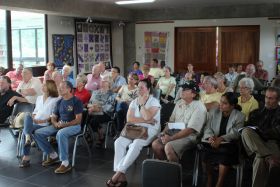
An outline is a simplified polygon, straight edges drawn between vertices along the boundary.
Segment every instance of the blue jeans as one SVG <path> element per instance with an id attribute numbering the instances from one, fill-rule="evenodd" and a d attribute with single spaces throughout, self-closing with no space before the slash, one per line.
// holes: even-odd
<path id="1" fill-rule="evenodd" d="M 43 126 L 33 123 L 33 120 L 30 114 L 26 114 L 24 118 L 24 126 L 22 136 L 23 136 L 20 143 L 22 148 L 21 152 L 23 153 L 21 154 L 26 156 L 30 155 L 30 146 L 24 146 L 25 142 L 25 135 L 29 135 L 32 136 L 32 133 L 36 130 L 40 128 L 46 127 L 44 126 Z"/>
<path id="2" fill-rule="evenodd" d="M 81 126 L 79 125 L 71 126 L 60 129 L 53 128 L 55 127 L 51 125 L 40 129 L 36 130 L 34 136 L 39 147 L 44 153 L 48 155 L 54 151 L 52 147 L 48 141 L 48 137 L 53 135 L 56 134 L 56 139 L 58 144 L 58 148 L 60 161 L 68 161 L 68 154 L 69 156 L 68 149 L 69 142 L 68 138 L 79 133 L 81 130 Z"/>
<path id="3" fill-rule="evenodd" d="M 116 127 L 118 132 L 121 132 L 125 124 L 125 121 L 129 105 L 128 107 L 128 104 L 125 102 L 118 102 L 116 108 L 116 114 L 117 118 L 116 122 L 117 120 Z"/>

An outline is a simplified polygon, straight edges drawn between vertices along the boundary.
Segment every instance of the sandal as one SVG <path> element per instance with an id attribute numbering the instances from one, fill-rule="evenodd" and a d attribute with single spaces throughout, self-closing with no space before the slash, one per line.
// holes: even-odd
<path id="1" fill-rule="evenodd" d="M 111 179 L 109 179 L 106 183 L 107 187 L 115 187 L 116 186 L 116 182 L 112 182 L 114 181 Z"/>
<path id="2" fill-rule="evenodd" d="M 22 160 L 20 164 L 19 165 L 20 168 L 23 168 L 30 167 L 30 160 Z"/>

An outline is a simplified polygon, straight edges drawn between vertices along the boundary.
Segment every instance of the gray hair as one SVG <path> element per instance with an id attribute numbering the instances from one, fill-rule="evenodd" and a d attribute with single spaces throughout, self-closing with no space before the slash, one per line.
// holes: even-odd
<path id="1" fill-rule="evenodd" d="M 203 82 L 209 82 L 216 90 L 218 87 L 218 82 L 217 82 L 216 78 L 215 78 L 211 76 L 205 76 Z"/>
<path id="2" fill-rule="evenodd" d="M 87 84 L 87 76 L 85 74 L 81 73 L 77 75 L 77 81 L 79 79 L 82 83 Z"/>
<path id="3" fill-rule="evenodd" d="M 251 92 L 254 90 L 254 86 L 255 86 L 253 81 L 252 78 L 246 77 L 244 78 L 242 78 L 239 82 L 238 84 L 240 88 L 241 85 L 243 85 L 248 88 L 249 88 Z"/>

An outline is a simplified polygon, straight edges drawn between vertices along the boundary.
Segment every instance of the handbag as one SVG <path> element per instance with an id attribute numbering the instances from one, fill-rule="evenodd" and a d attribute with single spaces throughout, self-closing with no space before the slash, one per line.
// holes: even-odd
<path id="1" fill-rule="evenodd" d="M 132 140 L 137 139 L 142 139 L 146 140 L 148 137 L 148 131 L 147 127 L 138 126 L 134 124 L 130 123 L 126 123 L 126 124 L 121 132 L 121 136 L 123 136 L 124 137 Z"/>
<path id="2" fill-rule="evenodd" d="M 10 124 L 10 128 L 19 128 L 17 129 L 23 128 L 24 124 L 24 122 L 25 112 L 20 112 L 15 116 L 11 116 L 9 120 L 11 125 Z"/>

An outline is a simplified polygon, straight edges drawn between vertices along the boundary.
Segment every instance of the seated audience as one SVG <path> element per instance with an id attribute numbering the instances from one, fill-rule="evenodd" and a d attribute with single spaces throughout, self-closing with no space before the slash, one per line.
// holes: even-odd
<path id="1" fill-rule="evenodd" d="M 23 79 L 19 84 L 16 90 L 19 93 L 27 99 L 29 103 L 35 104 L 36 102 L 37 97 L 40 95 L 42 95 L 42 84 L 38 77 L 33 77 L 32 69 L 30 68 L 24 68 L 22 72 L 22 75 Z"/>
<path id="2" fill-rule="evenodd" d="M 87 82 L 85 86 L 86 89 L 90 91 L 92 91 L 100 89 L 101 80 L 100 73 L 100 66 L 98 65 L 94 65 L 92 68 L 92 74 L 88 74 L 87 77 Z"/>
<path id="3" fill-rule="evenodd" d="M 202 157 L 203 165 L 207 172 L 207 187 L 212 187 L 212 181 L 213 171 L 212 164 L 218 164 L 219 174 L 217 182 L 215 186 L 218 187 L 222 187 L 224 182 L 225 177 L 229 170 L 231 166 L 239 163 L 239 141 L 240 135 L 238 131 L 239 128 L 243 127 L 245 118 L 244 114 L 240 112 L 241 108 L 238 104 L 238 100 L 234 93 L 228 92 L 222 95 L 219 108 L 211 109 L 208 116 L 207 123 L 204 131 L 204 135 L 202 139 L 202 144 L 204 148 L 202 151 Z"/>
<path id="4" fill-rule="evenodd" d="M 166 103 L 175 99 L 175 91 L 176 81 L 174 77 L 172 76 L 171 75 L 171 68 L 167 66 L 166 65 L 164 69 L 165 75 L 159 79 L 156 88 L 157 88 L 161 90 L 161 101 L 162 103 Z"/>
<path id="5" fill-rule="evenodd" d="M 82 74 L 80 74 L 77 76 L 76 83 L 76 88 L 74 94 L 77 98 L 81 100 L 83 104 L 83 106 L 86 106 L 88 103 L 91 96 L 91 94 L 85 87 L 85 86 L 87 83 L 87 79 L 86 75 Z"/>
<path id="6" fill-rule="evenodd" d="M 162 160 L 167 159 L 170 161 L 178 162 L 182 155 L 184 151 L 192 148 L 196 145 L 197 141 L 197 136 L 200 134 L 206 119 L 206 115 L 207 111 L 205 106 L 199 99 L 199 89 L 194 81 L 190 81 L 181 86 L 182 87 L 181 98 L 176 104 L 171 116 L 168 122 L 177 123 L 181 122 L 185 124 L 185 128 L 180 130 L 176 134 L 171 127 L 166 126 L 160 137 L 153 142 L 152 147 L 156 158 Z"/>
<path id="7" fill-rule="evenodd" d="M 252 64 L 248 64 L 246 68 L 246 74 L 242 74 L 238 75 L 236 79 L 235 80 L 233 89 L 235 93 L 236 92 L 239 93 L 239 91 L 238 84 L 241 79 L 245 77 L 247 77 L 252 78 L 252 79 L 254 82 L 254 91 L 257 92 L 258 92 L 264 89 L 264 85 L 256 78 L 254 76 L 256 69 L 255 71 L 255 66 Z"/>
<path id="8" fill-rule="evenodd" d="M 153 76 L 149 74 L 150 70 L 150 69 L 149 65 L 145 64 L 142 66 L 142 70 L 143 74 L 142 75 L 138 75 L 139 79 L 139 80 L 148 79 L 151 81 L 152 85 L 154 85 L 154 77 Z"/>
<path id="9" fill-rule="evenodd" d="M 15 69 L 17 70 L 11 71 L 10 71 L 6 74 L 10 79 L 12 82 L 11 86 L 12 90 L 16 90 L 20 82 L 22 81 L 23 77 L 22 78 L 23 65 L 21 64 L 19 64 L 17 68 Z"/>
<path id="10" fill-rule="evenodd" d="M 152 87 L 151 83 L 148 79 L 144 79 L 139 82 L 138 87 L 139 91 L 136 99 L 132 101 L 129 107 L 127 117 L 127 122 L 130 123 L 136 124 L 140 126 L 146 127 L 148 131 L 148 135 L 147 139 L 136 139 L 132 140 L 125 137 L 121 136 L 115 141 L 114 169 L 115 173 L 110 180 L 106 182 L 107 186 L 126 186 L 127 184 L 126 174 L 127 170 L 133 163 L 139 155 L 143 147 L 150 144 L 158 134 L 160 130 L 160 105 L 158 100 L 151 95 L 150 96 Z"/>
<path id="11" fill-rule="evenodd" d="M 187 72 L 183 78 L 179 81 L 179 86 L 184 84 L 186 83 L 190 83 L 188 82 L 193 81 L 193 77 L 192 73 Z M 179 87 L 178 91 L 177 91 L 174 101 L 175 105 L 181 98 L 182 87 Z"/>
<path id="12" fill-rule="evenodd" d="M 134 100 L 137 96 L 137 89 L 138 77 L 136 73 L 130 73 L 128 77 L 128 85 L 123 85 L 119 91 L 117 97 L 116 96 L 117 104 L 116 109 L 117 121 L 116 125 L 117 132 L 117 138 L 124 126 L 126 116 L 129 105 L 133 99 Z"/>
<path id="13" fill-rule="evenodd" d="M 201 100 L 205 105 L 208 111 L 212 108 L 218 107 L 219 105 L 220 100 L 221 96 L 221 93 L 217 92 L 218 84 L 217 80 L 214 77 L 210 76 L 205 76 L 203 80 L 203 84 L 202 86 L 205 92 L 200 94 L 201 98 Z"/>
<path id="14" fill-rule="evenodd" d="M 238 64 L 237 66 L 236 73 L 237 71 L 237 76 L 242 74 L 246 74 L 247 73 L 243 71 L 243 65 L 242 64 Z"/>
<path id="15" fill-rule="evenodd" d="M 111 75 L 111 72 L 107 70 L 106 71 L 105 63 L 103 62 L 99 62 L 98 66 L 99 66 L 100 75 L 101 79 L 110 79 Z"/>
<path id="16" fill-rule="evenodd" d="M 241 134 L 243 145 L 248 155 L 254 157 L 253 169 L 252 180 L 252 186 L 254 187 L 277 186 L 276 183 L 270 184 L 274 182 L 279 182 L 280 164 L 280 124 L 280 107 L 278 104 L 280 97 L 280 93 L 278 88 L 273 87 L 269 87 L 265 93 L 265 106 L 254 111 L 250 115 L 248 121 L 248 125 L 256 127 L 254 128 L 246 127 Z"/>
<path id="17" fill-rule="evenodd" d="M 268 81 L 268 74 L 267 70 L 263 69 L 263 61 L 259 60 L 256 64 L 256 71 L 254 75 L 255 78 L 256 76 L 256 78 L 264 81 Z"/>
<path id="18" fill-rule="evenodd" d="M 52 80 L 47 80 L 43 83 L 42 92 L 43 90 L 43 95 L 38 96 L 36 102 L 35 108 L 31 117 L 31 114 L 26 114 L 24 120 L 23 137 L 24 137 L 20 143 L 25 146 L 21 146 L 23 147 L 22 153 L 23 157 L 19 166 L 20 168 L 29 167 L 30 165 L 30 157 L 31 137 L 32 133 L 36 130 L 44 127 L 50 125 L 50 121 L 51 117 L 50 117 L 54 109 L 58 99 L 58 93 L 56 85 L 54 81 Z"/>
<path id="19" fill-rule="evenodd" d="M 158 60 L 156 59 L 152 59 L 150 63 L 150 70 L 149 75 L 153 76 L 157 81 L 161 76 L 164 76 L 164 72 L 159 68 L 158 64 Z"/>
<path id="20" fill-rule="evenodd" d="M 70 83 L 74 86 L 76 85 L 75 82 L 75 81 L 70 75 L 72 72 L 72 67 L 68 65 L 64 65 L 62 71 L 62 73 L 63 81 L 67 81 L 72 82 Z"/>
<path id="21" fill-rule="evenodd" d="M 216 79 L 218 83 L 218 86 L 217 91 L 221 94 L 223 94 L 227 92 L 233 92 L 233 89 L 231 87 L 227 87 L 226 84 L 226 79 L 222 72 L 218 72 L 214 74 L 214 76 Z"/>
<path id="22" fill-rule="evenodd" d="M 49 155 L 48 159 L 42 162 L 42 166 L 49 166 L 55 164 L 59 159 L 61 162 L 60 166 L 56 169 L 54 173 L 61 174 L 65 173 L 71 170 L 71 166 L 69 162 L 69 137 L 73 136 L 81 131 L 81 124 L 83 108 L 82 103 L 78 98 L 72 95 L 73 85 L 68 81 L 64 81 L 60 83 L 58 90 L 61 97 L 58 101 L 56 106 L 51 116 L 51 121 L 52 125 L 35 130 L 34 137 L 39 147 L 45 155 Z M 55 133 L 58 146 L 59 156 L 53 148 L 48 140 L 49 136 L 55 135 Z"/>
<path id="23" fill-rule="evenodd" d="M 234 64 L 230 64 L 228 69 L 228 73 L 226 74 L 225 75 L 226 80 L 228 84 L 227 85 L 232 88 L 233 88 L 234 82 L 236 78 L 238 75 L 237 71 L 236 73 L 235 70 L 235 66 Z"/>
<path id="24" fill-rule="evenodd" d="M 138 76 L 143 74 L 141 70 L 140 69 L 140 63 L 137 61 L 136 60 L 133 64 L 133 70 L 129 73 L 137 74 Z"/>
<path id="25" fill-rule="evenodd" d="M 251 93 L 253 92 L 254 87 L 254 83 L 252 79 L 250 78 L 242 78 L 239 82 L 240 97 L 238 97 L 238 104 L 242 107 L 242 111 L 241 112 L 246 115 L 246 120 L 244 121 L 247 121 L 249 116 L 250 112 L 254 111 L 254 110 L 259 108 L 259 106 L 258 102 Z"/>
<path id="26" fill-rule="evenodd" d="M 56 85 L 58 88 L 60 84 L 63 80 L 62 74 L 58 71 L 54 71 L 52 74 L 52 80 L 54 80 L 56 84 Z"/>
<path id="27" fill-rule="evenodd" d="M 42 82 L 45 82 L 47 80 L 52 80 L 52 75 L 55 70 L 55 64 L 52 62 L 48 62 L 47 65 L 47 69 L 44 73 L 44 81 Z"/>
<path id="28" fill-rule="evenodd" d="M 7 76 L 0 76 L 0 124 L 3 124 L 6 120 L 11 114 L 12 113 L 14 104 L 18 102 L 28 102 L 24 97 L 15 91 L 14 92 L 11 88 L 11 81 L 9 77 Z"/>
<path id="29" fill-rule="evenodd" d="M 112 87 L 111 88 L 114 93 L 118 93 L 119 89 L 120 91 L 121 86 L 126 84 L 126 81 L 124 77 L 120 75 L 120 68 L 115 66 L 115 68 L 114 66 L 111 70 L 112 83 Z"/>
<path id="30" fill-rule="evenodd" d="M 97 147 L 102 147 L 104 140 L 103 132 L 100 125 L 103 123 L 111 120 L 111 118 L 110 114 L 113 110 L 114 105 L 115 95 L 110 89 L 110 82 L 105 79 L 101 81 L 101 87 L 99 90 L 93 91 L 88 106 L 88 112 L 89 116 L 88 123 L 89 124 L 93 127 L 93 130 L 98 132 L 98 141 L 96 144 Z"/>

